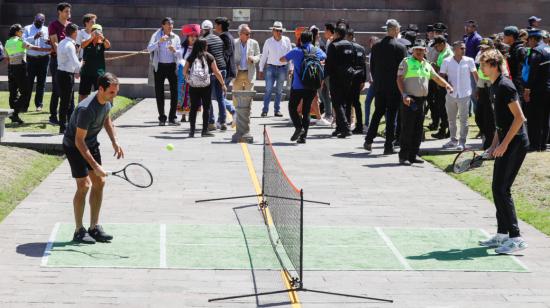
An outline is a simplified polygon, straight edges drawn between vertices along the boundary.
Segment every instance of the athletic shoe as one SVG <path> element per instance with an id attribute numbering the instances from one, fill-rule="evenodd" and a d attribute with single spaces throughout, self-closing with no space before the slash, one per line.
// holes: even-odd
<path id="1" fill-rule="evenodd" d="M 329 117 L 323 117 L 323 119 L 330 123 L 331 125 L 334 120 L 332 116 L 327 116 Z"/>
<path id="2" fill-rule="evenodd" d="M 352 136 L 352 132 L 348 130 L 347 130 L 343 132 L 341 132 L 341 133 L 337 135 L 337 138 L 343 139 L 347 137 Z"/>
<path id="3" fill-rule="evenodd" d="M 369 153 L 373 152 L 372 151 L 372 143 L 370 143 L 370 144 L 365 141 L 363 146 L 365 150 Z"/>
<path id="4" fill-rule="evenodd" d="M 208 131 L 215 131 L 216 129 L 216 125 L 214 124 L 208 124 Z"/>
<path id="5" fill-rule="evenodd" d="M 277 117 L 283 117 L 283 114 L 279 111 L 278 111 L 274 113 L 274 116 Z"/>
<path id="6" fill-rule="evenodd" d="M 425 161 L 423 160 L 418 156 L 416 156 L 416 157 L 410 160 L 409 159 L 410 163 L 415 164 L 424 164 Z"/>
<path id="7" fill-rule="evenodd" d="M 50 117 L 48 121 L 49 124 L 54 125 L 59 125 L 59 122 L 57 118 Z"/>
<path id="8" fill-rule="evenodd" d="M 407 160 L 403 159 L 399 159 L 399 164 L 402 165 L 407 166 L 411 166 L 411 162 Z"/>
<path id="9" fill-rule="evenodd" d="M 221 124 L 220 127 L 221 132 L 222 131 L 226 131 L 227 129 L 227 128 L 226 124 Z"/>
<path id="10" fill-rule="evenodd" d="M 74 233 L 73 240 L 75 242 L 86 244 L 95 244 L 96 242 L 96 240 L 92 237 L 90 235 L 83 226 L 78 231 Z"/>
<path id="11" fill-rule="evenodd" d="M 341 133 L 337 130 L 336 130 L 332 132 L 331 135 L 333 137 L 335 137 L 339 135 Z"/>
<path id="12" fill-rule="evenodd" d="M 462 151 L 466 148 L 464 144 L 459 144 L 456 148 L 457 151 Z"/>
<path id="13" fill-rule="evenodd" d="M 12 122 L 13 123 L 24 124 L 24 122 L 18 115 L 16 116 L 11 116 L 9 117 Z"/>
<path id="14" fill-rule="evenodd" d="M 389 155 L 396 154 L 396 151 L 392 148 L 386 148 L 383 153 L 383 155 Z"/>
<path id="15" fill-rule="evenodd" d="M 43 108 L 44 107 L 40 106 L 36 108 L 37 113 L 38 112 L 41 112 Z"/>
<path id="16" fill-rule="evenodd" d="M 331 124 L 332 123 L 327 120 L 323 118 L 322 117 L 319 121 L 318 119 L 316 124 L 320 126 L 330 126 Z"/>
<path id="17" fill-rule="evenodd" d="M 501 246 L 495 249 L 495 252 L 499 254 L 512 254 L 512 253 L 526 249 L 528 246 L 527 242 L 525 241 L 520 237 L 515 237 L 517 238 L 510 238 L 504 242 Z"/>
<path id="18" fill-rule="evenodd" d="M 447 149 L 456 148 L 458 145 L 458 143 L 454 141 L 453 142 L 452 140 L 448 142 L 442 146 L 442 148 Z"/>
<path id="19" fill-rule="evenodd" d="M 267 117 L 267 112 L 262 112 L 261 115 L 261 117 Z"/>
<path id="20" fill-rule="evenodd" d="M 296 141 L 300 136 L 302 132 L 302 130 L 300 129 L 295 129 L 295 131 L 291 137 L 290 140 L 292 141 Z"/>
<path id="21" fill-rule="evenodd" d="M 163 121 L 159 120 L 159 126 L 165 126 L 166 125 L 166 121 Z"/>
<path id="22" fill-rule="evenodd" d="M 194 130 L 190 130 L 188 137 L 190 138 L 194 138 L 195 131 Z"/>
<path id="23" fill-rule="evenodd" d="M 94 229 L 88 229 L 88 231 L 89 235 L 95 239 L 95 241 L 100 242 L 108 242 L 112 240 L 113 238 L 113 236 L 106 233 L 104 231 L 101 225 L 96 225 Z"/>
<path id="24" fill-rule="evenodd" d="M 181 124 L 175 120 L 171 120 L 168 122 L 169 126 L 180 126 Z"/>
<path id="25" fill-rule="evenodd" d="M 305 144 L 306 142 L 306 137 L 302 136 L 300 136 L 297 141 L 298 144 Z"/>
<path id="26" fill-rule="evenodd" d="M 216 136 L 212 133 L 207 131 L 208 132 L 202 132 L 201 135 L 203 137 L 212 137 Z"/>
<path id="27" fill-rule="evenodd" d="M 482 246 L 490 248 L 495 248 L 500 247 L 503 243 L 509 239 L 508 235 L 501 234 L 497 234 L 492 237 L 484 241 L 479 241 L 479 245 Z"/>

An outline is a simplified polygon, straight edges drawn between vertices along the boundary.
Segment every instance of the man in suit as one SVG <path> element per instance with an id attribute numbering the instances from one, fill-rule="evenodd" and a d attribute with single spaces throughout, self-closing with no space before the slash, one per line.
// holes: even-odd
<path id="1" fill-rule="evenodd" d="M 254 82 L 256 79 L 256 64 L 259 63 L 261 54 L 259 45 L 257 41 L 250 38 L 251 30 L 247 24 L 241 24 L 238 29 L 239 38 L 234 41 L 235 49 L 234 58 L 237 70 L 236 78 L 233 83 L 233 90 L 252 90 L 254 86 Z"/>

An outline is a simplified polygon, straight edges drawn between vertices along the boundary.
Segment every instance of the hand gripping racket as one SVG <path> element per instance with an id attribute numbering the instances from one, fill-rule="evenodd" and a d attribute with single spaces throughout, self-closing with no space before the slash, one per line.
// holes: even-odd
<path id="1" fill-rule="evenodd" d="M 478 154 L 474 151 L 470 149 L 466 149 L 459 153 L 455 158 L 453 164 L 453 172 L 459 174 L 465 172 L 473 168 L 480 167 L 483 163 L 484 160 L 490 160 L 491 158 L 487 152 L 483 152 L 482 154 Z"/>
<path id="2" fill-rule="evenodd" d="M 121 178 L 133 185 L 140 188 L 146 188 L 150 187 L 153 183 L 153 178 L 152 174 L 146 167 L 141 164 L 137 163 L 130 163 L 122 169 L 118 171 L 111 172 L 107 172 L 107 174 Z"/>

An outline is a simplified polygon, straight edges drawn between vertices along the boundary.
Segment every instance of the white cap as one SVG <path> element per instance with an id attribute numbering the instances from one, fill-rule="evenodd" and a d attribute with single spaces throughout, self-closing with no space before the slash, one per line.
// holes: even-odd
<path id="1" fill-rule="evenodd" d="M 201 25 L 201 29 L 204 30 L 209 30 L 213 29 L 213 23 L 209 20 L 204 20 Z"/>

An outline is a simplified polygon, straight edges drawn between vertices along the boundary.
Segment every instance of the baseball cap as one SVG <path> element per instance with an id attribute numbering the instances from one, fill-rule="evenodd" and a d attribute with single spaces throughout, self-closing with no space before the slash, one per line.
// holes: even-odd
<path id="1" fill-rule="evenodd" d="M 515 26 L 508 26 L 504 28 L 504 35 L 507 36 L 518 36 L 519 34 L 519 29 Z"/>
<path id="2" fill-rule="evenodd" d="M 92 26 L 92 30 L 97 30 L 102 31 L 102 26 L 99 24 L 95 24 Z"/>
<path id="3" fill-rule="evenodd" d="M 213 29 L 213 23 L 209 20 L 204 20 L 201 25 L 201 29 L 204 30 L 209 30 Z"/>
<path id="4" fill-rule="evenodd" d="M 494 48 L 494 43 L 492 39 L 488 38 L 483 38 L 480 42 L 480 47 L 483 48 Z"/>
<path id="5" fill-rule="evenodd" d="M 538 22 L 542 20 L 542 18 L 536 16 L 533 16 L 529 17 L 528 21 L 533 22 L 531 21 L 535 21 Z"/>
<path id="6" fill-rule="evenodd" d="M 183 36 L 195 35 L 199 35 L 201 30 L 200 25 L 196 24 L 188 24 L 183 26 L 182 27 L 181 32 Z"/>
<path id="7" fill-rule="evenodd" d="M 541 37 L 541 39 L 544 35 L 543 30 L 537 29 L 530 29 L 532 30 L 528 30 L 528 37 Z"/>

